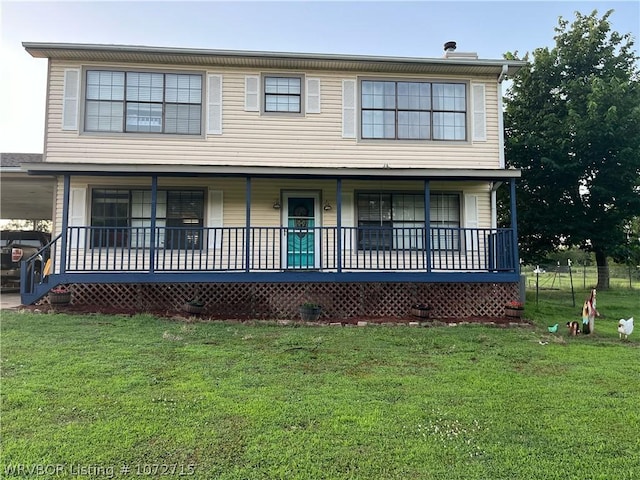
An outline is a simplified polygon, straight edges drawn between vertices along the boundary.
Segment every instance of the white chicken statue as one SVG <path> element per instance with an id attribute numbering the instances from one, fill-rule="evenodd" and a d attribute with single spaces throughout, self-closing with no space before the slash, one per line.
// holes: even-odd
<path id="1" fill-rule="evenodd" d="M 618 323 L 618 327 L 619 337 L 622 339 L 623 334 L 625 339 L 632 333 L 634 325 L 633 324 L 633 317 L 626 320 L 621 318 Z"/>

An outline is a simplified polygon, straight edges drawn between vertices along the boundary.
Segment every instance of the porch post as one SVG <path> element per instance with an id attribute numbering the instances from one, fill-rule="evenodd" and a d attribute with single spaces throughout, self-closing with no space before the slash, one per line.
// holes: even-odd
<path id="1" fill-rule="evenodd" d="M 60 273 L 66 273 L 67 250 L 69 217 L 70 187 L 70 174 L 65 174 L 63 181 L 63 202 L 62 225 L 62 234 L 60 246 L 61 249 L 60 254 Z"/>
<path id="2" fill-rule="evenodd" d="M 514 177 L 510 181 L 510 205 L 511 213 L 510 211 L 511 219 L 510 217 L 512 231 L 513 245 L 514 273 L 519 273 L 520 266 L 518 242 L 517 220 L 516 203 L 516 181 Z"/>
<path id="3" fill-rule="evenodd" d="M 251 250 L 250 245 L 250 238 L 251 216 L 250 212 L 251 202 L 251 177 L 246 177 L 246 215 L 245 238 L 245 272 L 249 273 L 250 269 L 250 254 Z"/>
<path id="4" fill-rule="evenodd" d="M 157 199 L 157 191 L 158 179 L 157 175 L 153 175 L 151 179 L 151 222 L 150 243 L 150 247 L 149 251 L 150 253 L 149 270 L 150 274 L 155 272 L 156 232 Z"/>
<path id="5" fill-rule="evenodd" d="M 431 231 L 430 226 L 430 182 L 427 178 L 424 181 L 424 195 L 425 217 L 425 229 L 424 248 L 426 256 L 425 263 L 427 273 L 431 272 L 432 267 L 431 260 L 431 248 L 430 235 Z"/>
<path id="6" fill-rule="evenodd" d="M 337 219 L 336 223 L 337 233 L 336 245 L 337 253 L 337 265 L 336 263 L 338 273 L 341 273 L 342 269 L 342 224 L 341 220 L 342 214 L 342 183 L 341 178 L 336 178 L 336 201 Z"/>

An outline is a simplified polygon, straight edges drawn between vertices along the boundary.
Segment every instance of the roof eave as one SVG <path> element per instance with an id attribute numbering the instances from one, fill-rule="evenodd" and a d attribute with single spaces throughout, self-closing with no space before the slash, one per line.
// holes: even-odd
<path id="1" fill-rule="evenodd" d="M 88 175 L 111 176 L 182 176 L 260 177 L 279 178 L 381 178 L 413 179 L 454 180 L 505 180 L 521 177 L 520 169 L 457 169 L 403 168 L 350 168 L 304 167 L 221 166 L 209 165 L 164 165 L 114 164 L 110 165 L 69 163 L 45 163 L 43 164 L 23 164 L 22 169 L 32 175 Z"/>
<path id="2" fill-rule="evenodd" d="M 148 46 L 23 42 L 23 47 L 35 58 L 45 58 L 65 60 L 162 63 L 263 68 L 325 69 L 359 71 L 434 72 L 493 74 L 500 75 L 505 64 L 508 68 L 508 75 L 512 75 L 524 65 L 523 61 L 455 58 L 427 58 L 334 54 L 282 52 L 223 50 Z"/>

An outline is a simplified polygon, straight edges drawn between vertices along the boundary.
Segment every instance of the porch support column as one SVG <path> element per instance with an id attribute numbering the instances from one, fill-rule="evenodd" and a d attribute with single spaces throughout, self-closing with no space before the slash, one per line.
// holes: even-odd
<path id="1" fill-rule="evenodd" d="M 336 222 L 337 234 L 336 242 L 337 256 L 336 260 L 337 272 L 342 273 L 342 234 L 343 236 L 342 227 L 342 179 L 337 177 L 336 182 L 336 210 L 337 218 Z"/>
<path id="2" fill-rule="evenodd" d="M 424 195 L 425 217 L 425 229 L 424 248 L 426 257 L 425 261 L 426 269 L 427 273 L 430 273 L 432 269 L 431 256 L 431 248 L 430 235 L 431 231 L 430 226 L 430 181 L 427 179 L 425 179 L 424 184 Z"/>
<path id="3" fill-rule="evenodd" d="M 62 225 L 62 234 L 60 246 L 61 249 L 60 254 L 60 262 L 59 269 L 61 274 L 66 273 L 67 251 L 69 216 L 70 188 L 70 174 L 65 174 L 63 180 L 63 202 Z"/>
<path id="4" fill-rule="evenodd" d="M 150 247 L 149 272 L 154 274 L 155 270 L 156 236 L 156 227 L 157 205 L 157 193 L 158 179 L 157 175 L 153 175 L 151 179 L 151 218 Z"/>
<path id="5" fill-rule="evenodd" d="M 251 247 L 250 243 L 251 239 L 250 237 L 251 217 L 250 211 L 251 203 L 251 177 L 246 177 L 246 212 L 245 241 L 245 272 L 249 273 L 250 269 L 250 257 Z"/>
<path id="6" fill-rule="evenodd" d="M 512 178 L 510 181 L 510 210 L 511 219 L 510 217 L 512 231 L 513 245 L 514 273 L 519 273 L 520 271 L 519 258 L 518 237 L 517 222 L 516 199 L 516 179 Z"/>

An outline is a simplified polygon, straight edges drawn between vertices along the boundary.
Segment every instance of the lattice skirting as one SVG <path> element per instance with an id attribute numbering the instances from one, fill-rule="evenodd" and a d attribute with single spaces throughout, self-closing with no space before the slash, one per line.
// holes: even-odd
<path id="1" fill-rule="evenodd" d="M 519 287 L 517 283 L 250 283 L 213 283 L 209 284 L 72 284 L 73 304 L 86 305 L 131 311 L 179 311 L 185 302 L 196 297 L 205 303 L 203 314 L 218 318 L 291 319 L 299 317 L 298 308 L 303 302 L 319 303 L 323 308 L 322 318 L 377 317 L 409 317 L 411 305 L 425 303 L 431 305 L 430 318 L 495 317 L 504 315 L 504 304 L 519 297 Z"/>

